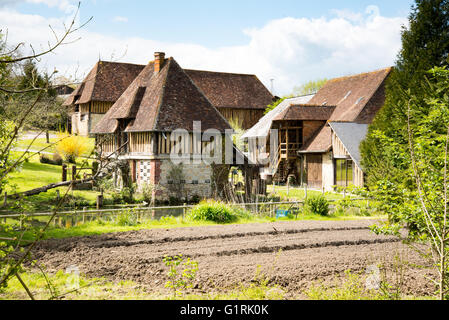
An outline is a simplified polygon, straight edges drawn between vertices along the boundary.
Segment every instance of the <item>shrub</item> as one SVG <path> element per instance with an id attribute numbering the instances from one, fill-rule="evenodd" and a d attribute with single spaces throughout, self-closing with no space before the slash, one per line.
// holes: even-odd
<path id="1" fill-rule="evenodd" d="M 311 197 L 307 199 L 306 203 L 306 207 L 309 212 L 313 214 L 322 215 L 320 216 L 325 216 L 329 215 L 329 203 L 324 196 L 320 195 L 320 196 Z"/>
<path id="2" fill-rule="evenodd" d="M 128 210 L 124 211 L 118 215 L 117 216 L 115 220 L 115 224 L 119 226 L 135 226 L 139 224 L 138 221 L 137 216 L 134 210 Z"/>
<path id="3" fill-rule="evenodd" d="M 78 157 L 88 150 L 88 142 L 87 138 L 78 136 L 71 135 L 67 133 L 60 133 L 58 137 L 60 140 L 56 145 L 56 151 L 64 157 L 67 162 L 71 163 L 75 163 L 77 157 Z"/>
<path id="4" fill-rule="evenodd" d="M 210 221 L 218 223 L 230 223 L 235 221 L 239 219 L 240 212 L 231 208 L 225 204 L 220 202 L 210 201 L 202 202 L 191 210 L 188 215 L 188 219 L 199 221 Z"/>

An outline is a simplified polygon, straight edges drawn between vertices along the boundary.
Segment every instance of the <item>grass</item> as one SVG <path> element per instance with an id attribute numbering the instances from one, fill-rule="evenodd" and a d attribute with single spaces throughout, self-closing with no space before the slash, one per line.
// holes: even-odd
<path id="1" fill-rule="evenodd" d="M 286 199 L 302 201 L 305 200 L 305 192 L 304 188 L 294 187 L 290 187 L 289 193 L 287 186 L 275 186 L 275 190 L 274 194 L 281 197 L 282 199 Z M 340 200 L 344 199 L 344 195 L 338 193 L 326 192 L 324 195 L 327 200 Z M 318 196 L 323 194 L 323 191 L 309 190 L 307 192 L 308 197 L 313 196 Z M 267 191 L 273 194 L 273 186 L 267 186 Z M 358 197 L 347 195 L 347 197 L 357 198 Z"/>
<path id="2" fill-rule="evenodd" d="M 61 182 L 62 172 L 61 166 L 40 163 L 38 155 L 34 155 L 28 162 L 23 163 L 22 167 L 9 175 L 9 187 L 5 190 L 10 194 L 27 191 L 53 183 Z M 63 196 L 67 190 L 67 186 L 50 190 L 48 192 L 26 198 L 25 204 L 21 204 L 23 208 L 30 212 L 35 211 L 42 211 L 49 210 L 55 203 L 57 196 L 57 190 L 59 190 L 61 196 Z M 85 202 L 86 204 L 95 205 L 96 197 L 99 193 L 92 191 L 70 191 L 70 196 L 74 199 Z M 78 167 L 81 167 L 82 163 L 77 163 Z M 16 152 L 15 155 L 19 155 L 21 153 Z"/>
<path id="3" fill-rule="evenodd" d="M 50 138 L 50 144 L 47 143 L 45 138 L 38 138 L 33 143 L 33 139 L 19 140 L 16 146 L 16 149 L 21 149 L 26 150 L 29 148 L 34 151 L 39 151 L 47 147 L 43 152 L 54 153 L 56 152 L 56 147 L 55 143 L 60 142 L 60 138 Z M 88 141 L 87 150 L 81 156 L 89 156 L 94 148 L 95 144 L 95 138 L 86 138 L 87 143 Z"/>
<path id="4" fill-rule="evenodd" d="M 32 272 L 21 273 L 21 277 L 37 300 L 45 300 L 57 298 L 67 300 L 166 300 L 173 299 L 172 295 L 164 292 L 155 292 L 132 281 L 122 281 L 116 282 L 110 281 L 104 278 L 89 278 L 83 275 L 76 276 L 61 270 L 55 273 L 43 275 L 42 273 Z M 244 285 L 242 284 L 235 289 L 220 292 L 200 294 L 188 293 L 176 298 L 180 300 L 280 300 L 284 299 L 285 293 L 282 289 L 264 284 L 256 284 Z M 4 289 L 0 291 L 0 300 L 25 300 L 30 299 L 17 279 L 13 278 L 8 282 L 8 286 Z M 77 282 L 79 290 L 73 291 Z"/>
<path id="5" fill-rule="evenodd" d="M 349 270 L 345 272 L 345 278 L 340 281 L 335 280 L 333 283 L 325 284 L 321 282 L 316 282 L 304 293 L 307 298 L 311 300 L 393 300 L 392 296 L 390 291 L 393 290 L 386 284 L 381 284 L 379 289 L 366 289 L 366 283 L 367 275 L 362 275 L 354 273 Z M 435 296 L 425 296 L 419 297 L 400 294 L 399 296 L 395 296 L 394 300 L 435 300 Z"/>
<path id="6" fill-rule="evenodd" d="M 220 224 L 208 221 L 195 221 L 184 219 L 181 217 L 164 217 L 159 220 L 149 220 L 133 225 L 124 225 L 117 220 L 111 221 L 98 220 L 63 228 L 55 226 L 51 226 L 45 233 L 44 239 L 56 239 L 87 236 L 143 230 L 160 229 L 171 229 L 193 227 L 198 227 L 222 225 L 227 224 Z M 278 219 L 267 217 L 261 217 L 253 216 L 244 218 L 240 218 L 236 221 L 227 225 L 237 224 L 270 223 L 277 221 L 304 221 L 308 220 L 319 221 L 343 221 L 352 220 L 375 219 L 382 219 L 382 216 L 377 216 L 365 217 L 348 215 L 326 216 L 326 217 L 310 214 L 300 215 L 297 218 L 282 218 Z M 31 241 L 35 238 L 35 234 L 40 230 L 38 226 L 24 232 L 23 240 Z M 7 238 L 16 237 L 18 233 L 17 231 L 0 232 L 0 237 L 5 237 Z M 37 219 L 43 222 L 44 218 Z M 12 223 L 17 224 L 17 220 Z"/>

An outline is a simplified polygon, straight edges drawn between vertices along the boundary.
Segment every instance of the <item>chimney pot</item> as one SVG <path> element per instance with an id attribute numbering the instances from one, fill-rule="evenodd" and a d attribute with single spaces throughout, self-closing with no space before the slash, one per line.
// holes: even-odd
<path id="1" fill-rule="evenodd" d="M 155 52 L 154 55 L 155 59 L 154 64 L 154 72 L 157 73 L 161 70 L 165 61 L 165 53 L 163 52 Z"/>

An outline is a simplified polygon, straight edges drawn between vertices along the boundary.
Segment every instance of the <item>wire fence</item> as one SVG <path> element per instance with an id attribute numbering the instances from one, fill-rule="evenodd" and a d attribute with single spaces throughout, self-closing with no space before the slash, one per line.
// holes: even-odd
<path id="1" fill-rule="evenodd" d="M 52 222 L 54 226 L 65 227 L 69 227 L 100 220 L 105 221 L 115 221 L 123 215 L 132 215 L 136 222 L 140 223 L 151 220 L 158 220 L 164 217 L 185 217 L 188 213 L 196 205 L 183 205 L 179 206 L 149 207 L 137 206 L 139 207 L 123 207 L 111 209 L 91 210 L 86 209 L 80 210 L 60 211 Z M 303 211 L 305 201 L 289 201 L 285 202 L 267 202 L 245 203 L 232 203 L 226 204 L 231 207 L 243 209 L 258 217 L 266 217 L 277 218 L 280 212 L 284 215 L 292 215 L 298 217 Z M 1 214 L 0 219 L 5 222 L 9 219 L 20 221 L 26 218 L 36 224 L 45 224 L 53 214 L 52 212 L 43 212 L 41 213 L 17 214 Z M 345 199 L 345 209 L 352 210 L 355 215 L 361 215 L 362 211 L 370 207 L 370 200 L 350 198 L 352 199 Z M 331 212 L 335 212 L 342 200 L 328 200 Z"/>

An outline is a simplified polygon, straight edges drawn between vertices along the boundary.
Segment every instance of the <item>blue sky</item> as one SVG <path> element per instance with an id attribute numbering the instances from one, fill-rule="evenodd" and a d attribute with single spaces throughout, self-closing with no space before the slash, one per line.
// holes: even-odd
<path id="1" fill-rule="evenodd" d="M 152 57 L 153 51 L 165 51 L 185 67 L 231 72 L 256 73 L 268 87 L 269 79 L 275 79 L 277 94 L 286 94 L 296 85 L 323 77 L 332 77 L 386 67 L 393 64 L 400 45 L 400 26 L 405 24 L 413 1 L 409 0 L 378 1 L 354 0 L 320 0 L 315 2 L 299 0 L 231 0 L 223 1 L 189 0 L 142 1 L 136 0 L 83 0 L 80 13 L 81 21 L 93 15 L 93 21 L 79 33 L 81 40 L 69 48 L 64 48 L 54 56 L 43 59 L 42 67 L 63 69 L 66 76 L 72 76 L 75 68 L 79 74 L 88 70 L 99 57 L 106 60 L 117 57 L 124 61 L 146 64 Z M 0 28 L 9 31 L 11 42 L 24 40 L 36 46 L 44 46 L 51 34 L 46 29 L 49 23 L 55 28 L 61 27 L 63 21 L 67 21 L 78 1 L 66 0 L 0 0 Z"/>
<path id="2" fill-rule="evenodd" d="M 363 0 L 320 0 L 316 1 L 302 0 L 228 0 L 224 1 L 210 0 L 166 0 L 162 1 L 146 0 L 86 0 L 82 1 L 81 18 L 95 17 L 88 27 L 91 31 L 118 36 L 131 36 L 150 37 L 155 40 L 181 42 L 192 42 L 211 47 L 217 47 L 229 45 L 240 45 L 248 41 L 248 36 L 242 33 L 244 29 L 261 27 L 269 21 L 289 17 L 302 18 L 300 17 L 317 18 L 324 16 L 331 17 L 334 10 L 349 10 L 355 12 L 362 12 L 370 5 L 377 5 L 385 17 L 407 16 L 414 1 L 406 0 L 385 0 L 381 1 Z M 32 14 L 37 14 L 48 17 L 60 14 L 57 7 L 49 7 L 43 4 L 21 2 L 17 7 L 20 12 Z M 115 19 L 119 17 L 125 19 Z"/>

